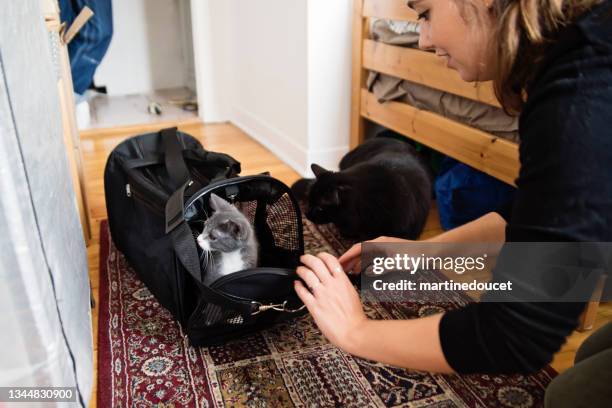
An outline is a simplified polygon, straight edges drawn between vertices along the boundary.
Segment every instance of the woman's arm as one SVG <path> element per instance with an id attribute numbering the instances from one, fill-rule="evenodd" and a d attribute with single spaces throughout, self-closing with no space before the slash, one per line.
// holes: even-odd
<path id="1" fill-rule="evenodd" d="M 506 221 L 497 212 L 491 212 L 475 220 L 461 226 L 425 240 L 424 242 L 443 243 L 492 243 L 499 242 L 501 245 L 505 240 L 505 235 Z M 352 274 L 357 274 L 361 272 L 361 265 L 360 261 L 361 251 L 361 242 L 354 245 L 339 258 L 339 262 L 347 273 Z M 389 237 L 381 237 L 368 242 L 387 243 L 407 243 L 412 241 L 399 238 Z M 444 249 L 448 250 L 450 246 L 446 246 Z"/>
<path id="2" fill-rule="evenodd" d="M 448 243 L 465 243 L 474 242 L 478 243 L 501 242 L 505 242 L 505 233 L 506 221 L 497 212 L 491 212 L 475 220 L 456 228 L 426 240 L 427 242 Z"/>
<path id="3" fill-rule="evenodd" d="M 442 349 L 439 333 L 439 327 L 443 314 L 437 314 L 423 318 L 406 320 L 367 320 L 363 325 L 360 330 L 356 330 L 343 347 L 345 351 L 362 358 L 376 361 L 391 365 L 424 371 L 444 373 L 450 373 L 454 372 L 447 362 Z"/>

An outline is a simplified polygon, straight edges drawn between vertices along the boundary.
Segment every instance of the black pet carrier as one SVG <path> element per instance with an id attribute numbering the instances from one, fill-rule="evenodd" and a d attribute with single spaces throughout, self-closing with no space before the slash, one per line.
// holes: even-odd
<path id="1" fill-rule="evenodd" d="M 108 159 L 105 171 L 105 192 L 110 231 L 114 242 L 141 279 L 162 305 L 167 308 L 182 326 L 194 346 L 218 344 L 241 335 L 298 315 L 306 310 L 293 290 L 293 282 L 297 277 L 295 269 L 304 250 L 300 208 L 287 185 L 265 174 L 239 177 L 240 164 L 228 155 L 206 151 L 196 139 L 173 128 L 130 138 L 115 148 Z M 213 193 L 237 206 L 252 223 L 259 245 L 258 268 L 239 271 L 219 278 L 208 286 L 202 283 L 206 271 L 201 262 L 202 251 L 196 242 L 210 209 L 209 197 Z"/>

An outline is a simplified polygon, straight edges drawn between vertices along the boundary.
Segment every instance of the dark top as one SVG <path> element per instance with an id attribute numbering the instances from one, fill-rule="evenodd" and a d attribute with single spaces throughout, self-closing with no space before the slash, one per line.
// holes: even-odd
<path id="1" fill-rule="evenodd" d="M 538 242 L 575 241 L 612 242 L 612 0 L 606 0 L 581 17 L 577 23 L 562 29 L 528 91 L 528 100 L 521 114 L 519 127 L 521 168 L 516 182 L 518 190 L 509 212 L 501 215 L 507 220 L 506 241 Z M 440 325 L 441 344 L 448 363 L 459 373 L 502 373 L 533 372 L 548 364 L 576 326 L 585 304 L 569 303 L 476 303 L 445 314 Z"/>

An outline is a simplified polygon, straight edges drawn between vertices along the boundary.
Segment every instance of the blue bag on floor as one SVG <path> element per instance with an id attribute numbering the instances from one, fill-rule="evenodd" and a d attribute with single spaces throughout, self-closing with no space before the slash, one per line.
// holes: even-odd
<path id="1" fill-rule="evenodd" d="M 446 158 L 442 163 L 442 167 L 435 181 L 435 192 L 441 225 L 446 230 L 457 227 L 498 209 L 513 200 L 515 188 L 488 175 L 450 158 Z"/>

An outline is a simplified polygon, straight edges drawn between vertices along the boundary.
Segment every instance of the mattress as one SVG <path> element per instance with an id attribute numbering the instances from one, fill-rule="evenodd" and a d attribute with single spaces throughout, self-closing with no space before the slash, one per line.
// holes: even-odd
<path id="1" fill-rule="evenodd" d="M 406 103 L 419 109 L 429 111 L 494 135 L 518 143 L 518 118 L 506 114 L 502 109 L 486 104 L 399 78 L 376 72 L 370 71 L 367 81 L 367 89 L 374 94 L 380 103 L 391 101 Z M 414 22 L 401 22 L 389 20 L 376 19 L 371 22 L 370 31 L 370 36 L 373 40 L 392 45 L 418 48 L 419 24 Z"/>

